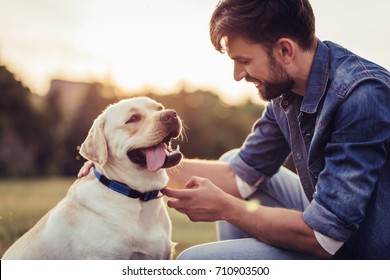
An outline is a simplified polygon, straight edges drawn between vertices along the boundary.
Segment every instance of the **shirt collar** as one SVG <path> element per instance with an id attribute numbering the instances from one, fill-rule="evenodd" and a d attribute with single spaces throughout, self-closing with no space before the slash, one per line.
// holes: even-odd
<path id="1" fill-rule="evenodd" d="M 307 113 L 315 113 L 317 110 L 320 102 L 326 91 L 329 74 L 330 52 L 328 47 L 322 42 L 319 39 L 316 52 L 311 69 L 308 80 L 307 87 L 302 103 L 301 107 L 301 111 Z"/>

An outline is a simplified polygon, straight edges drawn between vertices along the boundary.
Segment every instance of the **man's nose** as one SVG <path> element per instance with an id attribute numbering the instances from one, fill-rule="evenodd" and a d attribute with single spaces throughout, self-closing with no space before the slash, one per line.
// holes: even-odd
<path id="1" fill-rule="evenodd" d="M 236 62 L 234 62 L 234 73 L 233 73 L 235 81 L 239 81 L 241 80 L 247 76 L 247 73 L 243 66 Z"/>

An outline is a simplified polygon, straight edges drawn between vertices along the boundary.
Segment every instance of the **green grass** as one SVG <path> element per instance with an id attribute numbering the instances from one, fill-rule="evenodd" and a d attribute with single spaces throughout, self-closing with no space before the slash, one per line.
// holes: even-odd
<path id="1" fill-rule="evenodd" d="M 19 180 L 0 180 L 0 256 L 2 256 L 6 249 L 17 239 L 34 225 L 46 212 L 57 204 L 65 195 L 69 187 L 73 183 L 73 178 L 47 178 L 43 179 Z M 184 215 L 172 209 L 167 209 L 171 218 L 173 227 L 172 237 L 173 241 L 177 243 L 175 257 L 182 251 L 187 248 L 199 244 L 215 241 L 216 237 L 215 223 L 193 223 Z"/>

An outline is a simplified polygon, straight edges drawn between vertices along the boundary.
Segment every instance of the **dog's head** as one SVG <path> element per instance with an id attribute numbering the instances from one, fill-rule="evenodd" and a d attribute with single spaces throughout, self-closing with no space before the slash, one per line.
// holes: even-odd
<path id="1" fill-rule="evenodd" d="M 183 156 L 179 150 L 172 150 L 170 142 L 173 138 L 177 138 L 181 133 L 182 126 L 181 121 L 174 110 L 165 109 L 162 105 L 146 97 L 137 97 L 124 100 L 109 106 L 94 122 L 89 132 L 87 137 L 80 148 L 80 154 L 85 158 L 103 167 L 109 161 L 115 164 L 127 162 L 139 169 L 146 169 L 154 173 L 162 168 L 168 168 L 177 165 Z"/>

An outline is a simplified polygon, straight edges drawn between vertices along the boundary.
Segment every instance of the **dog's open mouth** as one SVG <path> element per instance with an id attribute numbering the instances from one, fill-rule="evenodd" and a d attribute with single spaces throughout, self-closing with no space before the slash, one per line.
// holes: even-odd
<path id="1" fill-rule="evenodd" d="M 162 168 L 169 168 L 179 164 L 183 156 L 179 149 L 179 145 L 174 151 L 171 147 L 171 140 L 174 136 L 169 135 L 165 138 L 158 144 L 151 147 L 147 147 L 138 149 L 130 150 L 127 154 L 130 160 L 136 164 L 141 165 L 145 165 L 149 171 L 153 172 L 157 171 Z"/>

